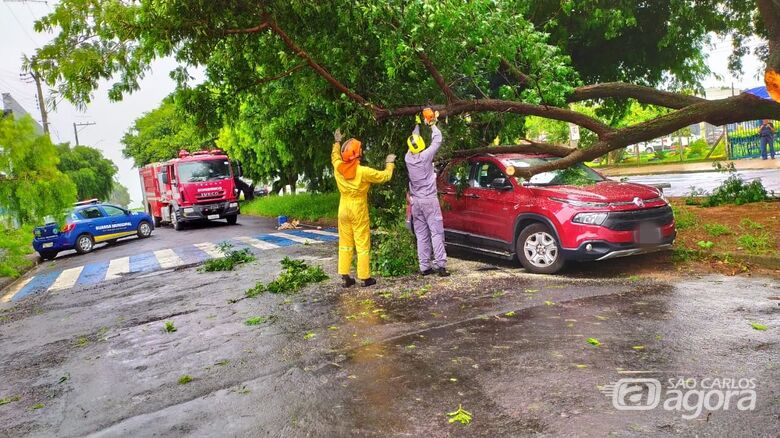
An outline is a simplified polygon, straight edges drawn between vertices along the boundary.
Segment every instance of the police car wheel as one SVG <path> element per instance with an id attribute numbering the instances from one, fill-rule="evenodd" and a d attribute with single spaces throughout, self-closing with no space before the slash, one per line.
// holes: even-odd
<path id="1" fill-rule="evenodd" d="M 94 239 L 88 234 L 81 234 L 77 239 L 76 243 L 75 248 L 78 253 L 83 254 L 88 253 L 92 251 L 94 247 Z"/>
<path id="2" fill-rule="evenodd" d="M 39 252 L 40 257 L 44 260 L 53 260 L 57 255 L 57 251 L 41 251 L 43 252 Z"/>
<path id="3" fill-rule="evenodd" d="M 150 224 L 146 221 L 141 221 L 139 225 L 137 231 L 139 239 L 140 238 L 146 238 L 150 236 L 152 232 L 152 230 Z"/>

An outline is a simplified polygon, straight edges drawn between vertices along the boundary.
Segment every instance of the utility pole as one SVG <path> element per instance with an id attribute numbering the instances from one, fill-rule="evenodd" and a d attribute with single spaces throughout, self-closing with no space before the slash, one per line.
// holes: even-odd
<path id="1" fill-rule="evenodd" d="M 75 140 L 76 146 L 80 146 L 79 142 L 78 133 L 79 132 L 78 127 L 95 125 L 95 122 L 79 123 L 74 122 L 73 125 Z"/>
<path id="2" fill-rule="evenodd" d="M 45 134 L 49 136 L 49 129 L 48 114 L 43 94 L 40 76 L 33 68 L 27 73 L 19 74 L 23 78 L 29 76 L 33 79 L 36 85 L 37 93 L 38 106 L 40 110 L 41 116 L 41 123 Z"/>

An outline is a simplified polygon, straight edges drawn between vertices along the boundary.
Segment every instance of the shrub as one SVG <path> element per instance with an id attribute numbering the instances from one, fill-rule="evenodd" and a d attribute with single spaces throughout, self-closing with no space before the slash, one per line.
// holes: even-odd
<path id="1" fill-rule="evenodd" d="M 748 183 L 743 180 L 738 174 L 734 173 L 727 178 L 721 185 L 712 192 L 702 204 L 702 206 L 709 207 L 727 204 L 733 204 L 740 205 L 748 203 L 767 201 L 770 197 L 759 178 Z"/>
<path id="2" fill-rule="evenodd" d="M 715 237 L 731 234 L 731 232 L 729 228 L 721 224 L 713 223 L 715 224 L 704 224 L 703 227 L 708 234 Z"/>
<path id="3" fill-rule="evenodd" d="M 310 283 L 317 283 L 328 279 L 327 275 L 320 266 L 309 267 L 303 260 L 295 260 L 285 257 L 281 262 L 284 271 L 274 280 L 266 285 L 258 283 L 252 288 L 245 292 L 245 296 L 252 298 L 262 294 L 263 292 L 291 294 L 297 292 Z"/>
<path id="4" fill-rule="evenodd" d="M 18 228 L 10 228 L 0 225 L 0 277 L 18 277 L 24 269 L 32 265 L 32 262 L 25 256 L 34 252 L 31 245 L 32 237 L 32 226 L 25 226 Z"/>
<path id="5" fill-rule="evenodd" d="M 654 160 L 658 161 L 662 161 L 666 159 L 668 156 L 668 152 L 664 150 L 656 150 L 654 154 Z"/>
<path id="6" fill-rule="evenodd" d="M 740 225 L 743 229 L 752 230 L 759 230 L 764 228 L 764 225 L 763 225 L 748 218 L 744 218 L 740 221 Z"/>
<path id="7" fill-rule="evenodd" d="M 386 277 L 394 277 L 408 275 L 417 272 L 418 268 L 418 264 L 416 248 L 416 242 L 413 234 L 402 225 L 397 225 L 372 238 L 372 247 L 371 268 L 374 273 Z"/>

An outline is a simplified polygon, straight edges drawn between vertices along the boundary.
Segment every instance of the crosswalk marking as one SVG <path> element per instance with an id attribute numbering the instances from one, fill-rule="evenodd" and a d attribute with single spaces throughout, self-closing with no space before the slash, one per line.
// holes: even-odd
<path id="1" fill-rule="evenodd" d="M 67 269 L 62 272 L 54 283 L 49 289 L 49 291 L 59 291 L 69 289 L 73 287 L 76 283 L 81 273 L 85 266 L 80 266 L 73 268 Z"/>
<path id="2" fill-rule="evenodd" d="M 199 263 L 211 258 L 225 257 L 216 244 L 209 241 L 196 244 L 142 253 L 127 257 L 90 263 L 77 267 L 61 270 L 52 270 L 22 279 L 16 283 L 0 297 L 0 302 L 16 301 L 33 294 L 47 291 L 54 292 L 96 284 L 105 281 L 119 278 L 126 273 L 147 272 L 177 267 L 190 263 Z M 339 236 L 331 230 L 287 230 L 283 232 L 252 236 L 242 236 L 229 239 L 259 250 L 269 250 L 301 244 L 319 243 L 336 240 Z"/>
<path id="3" fill-rule="evenodd" d="M 321 243 L 321 241 L 304 237 L 297 236 L 292 234 L 284 233 L 275 233 L 272 235 L 279 237 L 291 240 L 295 242 L 306 244 Z"/>
<path id="4" fill-rule="evenodd" d="M 305 232 L 306 233 L 310 233 L 317 234 L 325 236 L 338 237 L 338 233 L 323 230 L 315 229 L 306 229 L 304 230 L 300 230 Z"/>
<path id="5" fill-rule="evenodd" d="M 206 242 L 200 243 L 194 244 L 195 247 L 209 255 L 211 257 L 216 258 L 220 258 L 225 256 L 214 243 Z"/>
<path id="6" fill-rule="evenodd" d="M 105 276 L 104 280 L 106 281 L 116 279 L 121 277 L 121 275 L 126 274 L 130 272 L 130 257 L 124 257 L 120 258 L 111 260 L 108 266 Z"/>
<path id="7" fill-rule="evenodd" d="M 159 264 L 162 269 L 168 269 L 177 267 L 185 264 L 183 260 L 171 249 L 164 249 L 153 252 Z"/>
<path id="8" fill-rule="evenodd" d="M 4 302 L 8 302 L 23 288 L 31 281 L 36 277 L 29 277 L 19 281 L 19 282 L 12 286 L 8 293 L 4 295 L 0 301 Z"/>
<path id="9" fill-rule="evenodd" d="M 271 243 L 262 241 L 251 237 L 241 236 L 243 237 L 238 237 L 234 239 L 238 241 L 261 250 L 265 250 L 270 249 L 279 248 L 279 246 Z"/>

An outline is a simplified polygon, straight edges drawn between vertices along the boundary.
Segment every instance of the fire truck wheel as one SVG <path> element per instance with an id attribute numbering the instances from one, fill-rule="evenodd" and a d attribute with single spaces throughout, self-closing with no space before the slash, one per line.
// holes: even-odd
<path id="1" fill-rule="evenodd" d="M 138 226 L 137 233 L 139 238 L 148 238 L 152 233 L 152 229 L 150 225 L 147 221 L 141 221 Z"/>
<path id="2" fill-rule="evenodd" d="M 80 254 L 84 254 L 88 253 L 92 251 L 94 247 L 94 240 L 91 235 L 85 233 L 81 235 L 77 238 L 75 247 L 76 251 Z"/>
<path id="3" fill-rule="evenodd" d="M 156 228 L 160 227 L 161 223 L 161 218 L 159 217 L 153 216 L 153 220 L 155 228 Z"/>
<path id="4" fill-rule="evenodd" d="M 227 223 L 230 225 L 235 225 L 237 222 L 237 215 L 229 215 L 227 216 L 226 217 Z"/>
<path id="5" fill-rule="evenodd" d="M 170 218 L 171 216 L 171 223 L 174 229 L 174 230 L 179 231 L 183 229 L 183 225 L 178 219 L 176 212 L 175 212 L 172 208 Z"/>

